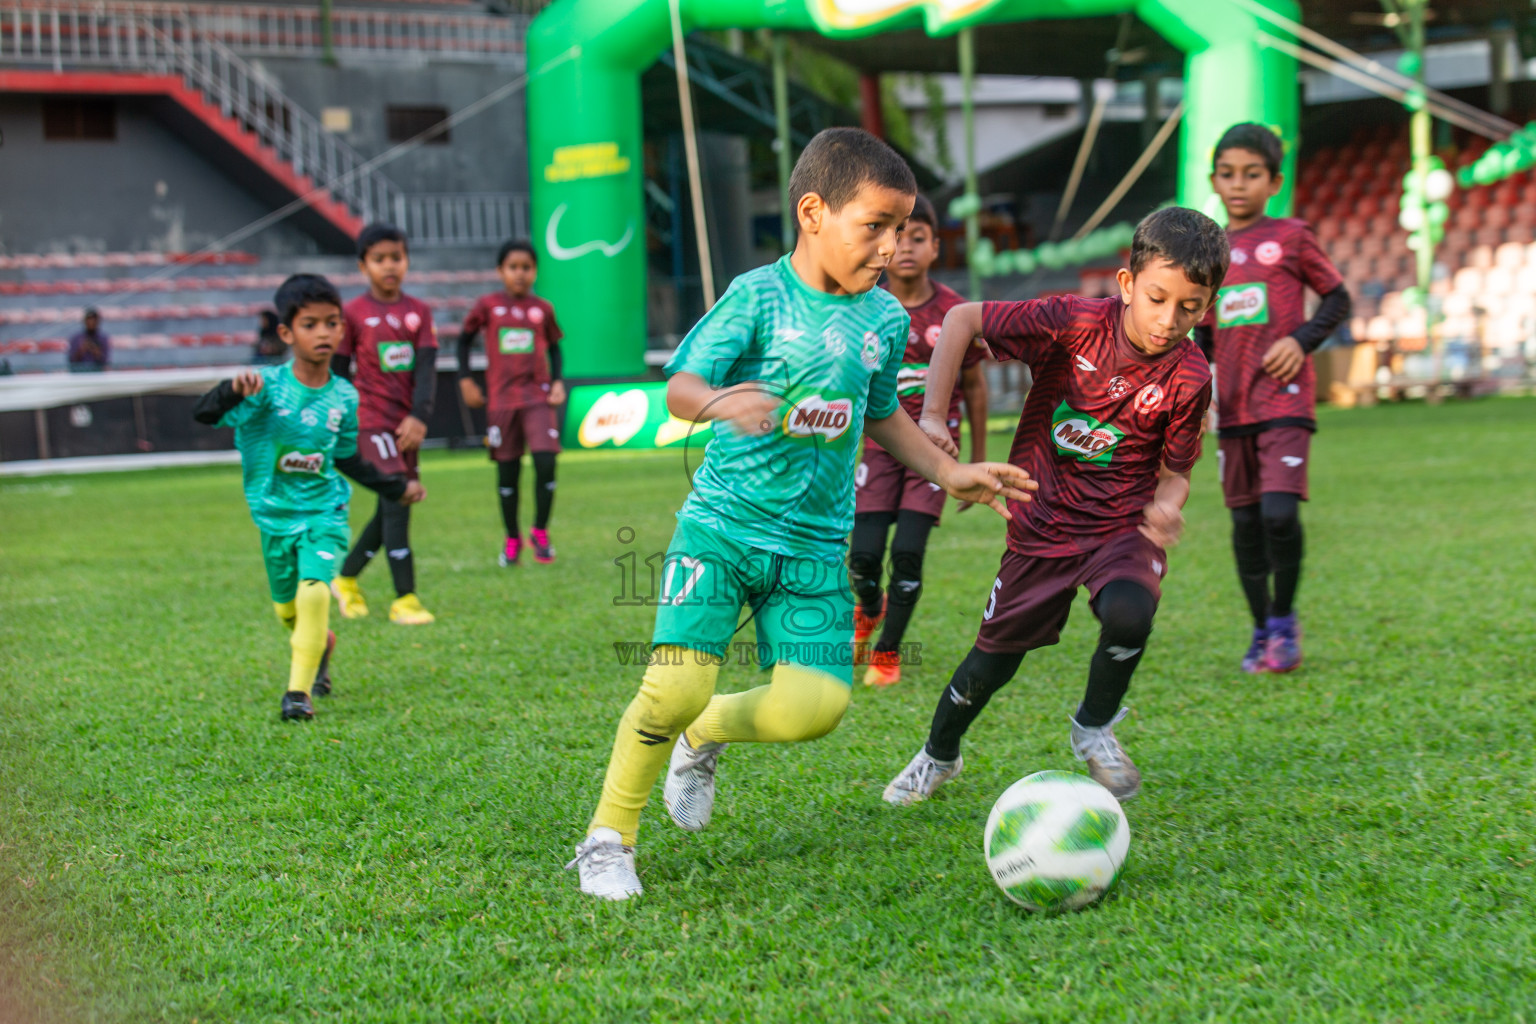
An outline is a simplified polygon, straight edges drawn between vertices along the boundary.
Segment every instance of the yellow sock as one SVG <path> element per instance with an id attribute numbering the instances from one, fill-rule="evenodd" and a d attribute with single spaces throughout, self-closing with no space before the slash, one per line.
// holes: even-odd
<path id="1" fill-rule="evenodd" d="M 274 603 L 274 610 L 281 624 L 290 632 L 294 629 L 297 615 L 295 601 L 291 601 L 284 603 Z"/>
<path id="2" fill-rule="evenodd" d="M 302 580 L 294 603 L 295 613 L 291 640 L 292 658 L 288 690 L 309 694 L 327 644 L 328 620 L 330 595 L 327 585 L 317 580 Z"/>
<path id="3" fill-rule="evenodd" d="M 841 720 L 850 700 L 850 687 L 829 674 L 797 665 L 781 663 L 775 667 L 770 684 L 741 693 L 715 696 L 687 730 L 689 742 L 695 747 L 707 742 L 794 742 L 819 738 L 833 730 Z"/>
<path id="4" fill-rule="evenodd" d="M 686 648 L 668 646 L 657 648 L 637 694 L 621 717 L 600 800 L 587 832 L 606 826 L 620 832 L 625 845 L 635 845 L 640 816 L 658 776 L 668 761 L 677 735 L 700 713 L 712 696 L 721 661 Z"/>

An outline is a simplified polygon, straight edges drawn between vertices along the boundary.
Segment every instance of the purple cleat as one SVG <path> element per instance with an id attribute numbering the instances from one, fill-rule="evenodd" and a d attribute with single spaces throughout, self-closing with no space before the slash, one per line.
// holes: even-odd
<path id="1" fill-rule="evenodd" d="M 1268 671 L 1265 658 L 1270 632 L 1267 626 L 1258 626 L 1253 629 L 1252 641 L 1242 660 L 1241 666 L 1244 673 L 1259 674 Z"/>
<path id="2" fill-rule="evenodd" d="M 1302 661 L 1300 641 L 1301 631 L 1295 611 L 1284 617 L 1269 617 L 1267 624 L 1269 636 L 1265 649 L 1264 666 L 1268 671 L 1279 673 L 1290 672 L 1299 667 Z"/>

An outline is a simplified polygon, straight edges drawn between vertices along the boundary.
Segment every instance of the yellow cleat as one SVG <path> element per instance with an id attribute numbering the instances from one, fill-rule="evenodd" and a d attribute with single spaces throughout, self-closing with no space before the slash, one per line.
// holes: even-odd
<path id="1" fill-rule="evenodd" d="M 870 654 L 869 665 L 863 680 L 865 686 L 885 687 L 899 683 L 901 676 L 900 651 L 882 651 L 876 650 Z"/>
<path id="2" fill-rule="evenodd" d="M 369 612 L 366 602 L 355 577 L 338 577 L 332 582 L 331 590 L 338 602 L 342 617 L 348 619 L 357 619 L 367 617 Z"/>
<path id="3" fill-rule="evenodd" d="M 435 616 L 424 607 L 413 592 L 397 598 L 390 606 L 390 622 L 403 625 L 423 625 L 435 622 Z"/>

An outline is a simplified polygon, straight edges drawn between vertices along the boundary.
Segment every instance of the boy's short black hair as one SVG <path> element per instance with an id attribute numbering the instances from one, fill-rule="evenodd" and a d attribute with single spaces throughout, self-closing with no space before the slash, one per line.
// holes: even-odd
<path id="1" fill-rule="evenodd" d="M 797 160 L 788 183 L 789 199 L 794 208 L 807 193 L 818 194 L 835 214 L 855 197 L 864 185 L 871 184 L 914 195 L 918 192 L 915 176 L 903 158 L 876 136 L 857 128 L 838 127 L 825 129 L 812 138 Z"/>
<path id="2" fill-rule="evenodd" d="M 360 261 L 365 259 L 370 248 L 382 242 L 398 242 L 408 250 L 407 236 L 403 230 L 391 223 L 377 222 L 366 225 L 360 232 L 357 238 L 357 257 Z"/>
<path id="3" fill-rule="evenodd" d="M 274 295 L 273 304 L 276 308 L 279 324 L 290 327 L 301 309 L 312 304 L 333 304 L 339 311 L 342 306 L 341 295 L 327 278 L 313 274 L 295 274 L 286 279 L 279 287 Z"/>
<path id="4" fill-rule="evenodd" d="M 915 198 L 913 212 L 909 215 L 908 222 L 919 222 L 927 224 L 935 233 L 939 226 L 936 212 L 931 202 L 919 192 Z"/>
<path id="5" fill-rule="evenodd" d="M 536 267 L 538 263 L 538 256 L 531 242 L 523 239 L 505 241 L 497 252 L 496 267 L 500 267 L 512 252 L 525 252 Z"/>
<path id="6" fill-rule="evenodd" d="M 1210 218 L 1195 210 L 1175 206 L 1158 210 L 1142 220 L 1135 231 L 1131 248 L 1129 269 L 1134 277 L 1155 261 L 1166 261 L 1178 268 L 1195 284 L 1210 287 L 1214 293 L 1222 284 L 1230 262 L 1228 239 L 1225 230 Z"/>
<path id="7" fill-rule="evenodd" d="M 1222 153 L 1230 149 L 1244 149 L 1262 157 L 1271 176 L 1280 174 L 1284 153 L 1282 140 L 1270 129 L 1258 123 L 1246 122 L 1233 125 L 1223 134 L 1213 152 L 1213 170 Z"/>

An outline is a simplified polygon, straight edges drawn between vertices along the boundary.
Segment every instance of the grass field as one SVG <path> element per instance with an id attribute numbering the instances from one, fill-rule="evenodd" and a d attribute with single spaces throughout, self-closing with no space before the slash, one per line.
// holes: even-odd
<path id="1" fill-rule="evenodd" d="M 499 571 L 493 473 L 481 455 L 429 453 L 414 533 L 422 595 L 441 620 L 414 631 L 384 621 L 388 570 L 377 564 L 364 578 L 375 617 L 338 624 L 337 693 L 308 725 L 277 720 L 288 647 L 268 605 L 256 542 L 233 468 L 0 483 L 0 982 L 0 1018 L 120 1021 L 828 1020 L 963 1021 L 1536 1021 L 1536 612 L 1536 399 L 1325 413 L 1314 462 L 1303 607 L 1308 663 L 1296 676 L 1243 678 L 1235 669 L 1247 637 L 1212 457 L 1198 467 L 1186 542 L 1175 554 L 1156 631 L 1118 733 L 1147 776 L 1143 795 L 1127 807 L 1134 838 L 1121 890 L 1099 908 L 1055 919 L 1029 917 L 995 890 L 979 850 L 990 802 L 1023 773 L 1072 767 L 1066 719 L 1079 697 L 1096 628 L 1081 602 L 1060 646 L 1032 655 L 970 735 L 965 774 L 929 803 L 897 813 L 878 794 L 921 742 L 936 694 L 969 645 L 1001 551 L 1002 522 L 982 509 L 949 518 L 931 545 L 924 599 L 909 637 L 925 649 L 897 689 L 858 693 L 839 731 L 814 745 L 732 749 L 722 761 L 720 806 L 707 834 L 676 831 L 655 798 L 642 831 L 638 864 L 649 893 L 626 906 L 594 903 L 562 869 L 594 803 L 616 719 L 640 679 L 612 645 L 649 639 L 650 609 L 616 606 L 619 556 L 663 551 L 687 483 L 676 455 L 574 455 L 563 460 L 555 522 L 558 564 Z M 754 686 L 756 672 L 731 666 L 722 686 Z"/>

